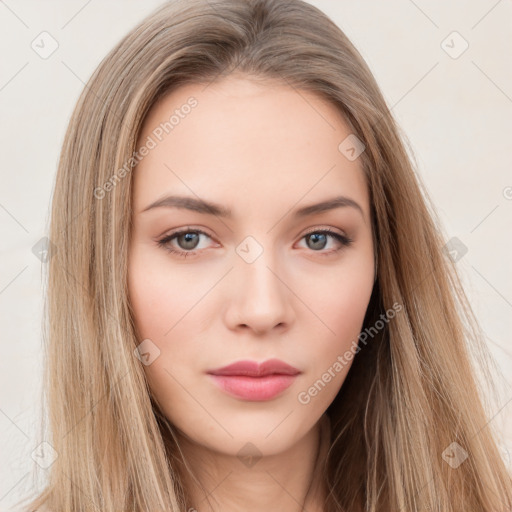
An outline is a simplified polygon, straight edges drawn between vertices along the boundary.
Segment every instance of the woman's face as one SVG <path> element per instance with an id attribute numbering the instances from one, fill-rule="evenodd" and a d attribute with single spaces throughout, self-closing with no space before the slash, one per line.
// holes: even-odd
<path id="1" fill-rule="evenodd" d="M 133 231 L 129 251 L 129 295 L 141 344 L 139 351 L 152 392 L 170 421 L 189 440 L 221 453 L 235 455 L 249 441 L 264 455 L 279 453 L 297 442 L 312 429 L 338 393 L 349 369 L 374 284 L 374 264 L 369 199 L 358 151 L 348 126 L 334 107 L 313 94 L 281 85 L 264 85 L 238 76 L 208 85 L 186 85 L 168 95 L 153 107 L 146 119 L 137 145 L 143 158 L 134 171 Z M 208 372 L 243 360 L 258 363 L 275 358 L 299 370 L 294 376 L 275 375 L 214 377 Z M 203 206 L 205 202 L 217 204 L 218 211 Z"/>

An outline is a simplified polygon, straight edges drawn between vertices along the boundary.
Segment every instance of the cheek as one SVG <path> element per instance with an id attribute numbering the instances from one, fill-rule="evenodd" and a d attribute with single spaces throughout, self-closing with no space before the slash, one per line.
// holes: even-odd
<path id="1" fill-rule="evenodd" d="M 331 336 L 332 340 L 336 339 L 341 342 L 346 341 L 347 336 L 353 336 L 358 334 L 362 325 L 373 287 L 373 282 L 365 278 L 359 278 L 354 274 L 349 276 L 345 275 L 338 280 L 333 279 L 329 286 L 328 291 L 318 298 L 319 306 L 319 310 Z M 326 334 L 327 339 L 330 337 Z"/>
<path id="2" fill-rule="evenodd" d="M 174 332 L 194 303 L 200 299 L 200 290 L 193 286 L 193 278 L 186 269 L 174 268 L 168 264 L 163 249 L 162 254 L 146 247 L 142 244 L 131 249 L 128 270 L 128 285 L 129 299 L 133 310 L 134 318 L 138 333 L 141 340 L 147 338 L 164 341 L 174 335 Z M 195 314 L 192 309 L 191 314 Z"/>
<path id="3" fill-rule="evenodd" d="M 197 318 L 209 314 L 202 307 L 201 298 L 212 285 L 207 282 L 203 287 L 193 286 L 193 278 L 186 269 L 171 270 L 169 265 L 161 261 L 144 247 L 131 250 L 128 269 L 128 293 L 138 337 L 137 343 L 144 343 L 154 355 L 151 359 L 151 363 L 143 366 L 154 396 L 163 402 L 172 403 L 171 396 L 180 397 L 180 382 L 191 382 L 194 363 L 197 359 L 198 344 L 194 341 L 200 333 L 201 325 Z"/>
<path id="4" fill-rule="evenodd" d="M 295 287 L 303 301 L 309 308 L 312 314 L 306 314 L 310 322 L 315 322 L 319 337 L 327 347 L 336 347 L 341 348 L 355 336 L 359 334 L 370 299 L 374 283 L 374 266 L 373 253 L 369 244 L 361 250 L 346 253 L 346 257 L 338 265 L 323 269 L 315 268 L 314 272 L 303 271 Z"/>
<path id="5" fill-rule="evenodd" d="M 373 263 L 373 254 L 363 254 L 359 253 L 358 257 L 330 273 L 329 278 L 308 281 L 307 305 L 314 314 L 307 313 L 308 320 L 306 330 L 313 334 L 304 340 L 303 353 L 309 355 L 310 368 L 299 398 L 299 403 L 306 404 L 317 414 L 321 414 L 333 400 L 341 388 L 358 350 L 358 342 L 374 284 Z"/>

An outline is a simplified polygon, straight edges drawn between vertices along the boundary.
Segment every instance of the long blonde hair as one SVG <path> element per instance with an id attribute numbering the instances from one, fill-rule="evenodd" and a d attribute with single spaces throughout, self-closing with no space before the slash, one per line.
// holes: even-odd
<path id="1" fill-rule="evenodd" d="M 342 31 L 320 10 L 300 0 L 183 0 L 164 4 L 127 34 L 100 64 L 88 82 L 72 115 L 63 145 L 52 201 L 49 237 L 55 249 L 49 260 L 45 319 L 45 411 L 48 417 L 46 439 L 58 456 L 48 470 L 46 487 L 28 503 L 26 510 L 74 511 L 185 511 L 190 507 L 179 471 L 180 453 L 170 426 L 152 398 L 140 361 L 133 354 L 138 341 L 127 293 L 127 253 L 131 228 L 132 182 L 137 138 L 146 115 L 158 99 L 185 83 L 207 83 L 234 72 L 279 81 L 300 90 L 313 91 L 339 109 L 351 129 L 366 146 L 360 157 L 369 189 L 378 266 L 378 274 L 364 323 L 365 330 L 396 302 L 404 308 L 355 355 L 353 365 L 337 397 L 327 410 L 332 426 L 330 448 L 322 470 L 328 492 L 325 511 L 501 511 L 512 509 L 511 479 L 497 446 L 477 371 L 490 379 L 490 364 L 483 337 L 465 295 L 454 263 L 443 248 L 446 241 L 428 195 L 415 172 L 396 124 L 367 65 Z M 468 454 L 457 468 L 447 462 L 446 449 Z"/>

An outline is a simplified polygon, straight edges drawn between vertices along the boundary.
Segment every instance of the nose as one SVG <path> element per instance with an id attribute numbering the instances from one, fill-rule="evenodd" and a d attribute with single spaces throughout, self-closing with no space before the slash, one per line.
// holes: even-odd
<path id="1" fill-rule="evenodd" d="M 225 320 L 229 328 L 233 330 L 249 329 L 259 335 L 270 333 L 274 329 L 284 330 L 290 328 L 294 315 L 292 304 L 293 293 L 287 283 L 287 272 L 283 270 L 284 266 L 277 263 L 270 250 L 265 250 L 256 260 L 250 263 L 236 255 L 235 267 L 231 273 L 228 303 Z"/>

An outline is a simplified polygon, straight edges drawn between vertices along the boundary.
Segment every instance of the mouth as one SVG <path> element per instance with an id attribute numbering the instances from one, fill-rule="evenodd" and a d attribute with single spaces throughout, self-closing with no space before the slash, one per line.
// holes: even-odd
<path id="1" fill-rule="evenodd" d="M 225 392 L 232 396 L 245 400 L 254 401 L 265 401 L 276 397 L 286 389 L 291 386 L 296 378 L 301 372 L 296 368 L 277 359 L 271 359 L 260 364 L 254 361 L 240 361 L 218 369 L 208 371 L 207 373 L 216 385 Z"/>

